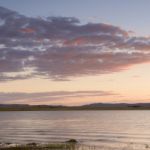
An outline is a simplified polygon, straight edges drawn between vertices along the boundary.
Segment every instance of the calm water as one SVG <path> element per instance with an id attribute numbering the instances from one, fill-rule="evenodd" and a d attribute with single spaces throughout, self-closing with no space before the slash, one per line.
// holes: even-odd
<path id="1" fill-rule="evenodd" d="M 43 142 L 43 143 L 51 141 L 65 141 L 68 139 L 74 138 L 78 140 L 83 144 L 88 145 L 94 145 L 100 147 L 102 150 L 105 146 L 105 149 L 109 148 L 114 149 L 120 148 L 129 149 L 132 147 L 132 149 L 138 149 L 140 150 L 145 149 L 149 149 L 150 141 L 150 111 L 34 111 L 32 112 L 0 112 L 0 142 L 28 143 L 31 142 Z"/>

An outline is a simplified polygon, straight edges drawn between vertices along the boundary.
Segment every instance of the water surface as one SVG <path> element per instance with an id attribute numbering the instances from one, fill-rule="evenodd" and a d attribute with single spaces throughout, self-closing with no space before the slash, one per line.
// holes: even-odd
<path id="1" fill-rule="evenodd" d="M 124 148 L 130 149 L 131 146 L 133 150 L 134 149 L 138 149 L 140 150 L 145 149 L 149 149 L 150 141 L 150 111 L 144 111 L 146 110 L 142 111 L 28 111 L 0 112 L 0 142 L 26 143 L 33 142 L 42 143 L 46 143 L 52 141 L 65 141 L 72 138 L 76 139 L 83 144 L 88 145 L 94 145 L 100 147 L 101 149 L 104 147 L 109 149 L 110 148 L 115 149 L 120 148 Z"/>

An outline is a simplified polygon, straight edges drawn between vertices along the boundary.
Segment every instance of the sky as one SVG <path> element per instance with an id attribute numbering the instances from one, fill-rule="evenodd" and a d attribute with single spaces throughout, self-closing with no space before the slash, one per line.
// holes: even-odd
<path id="1" fill-rule="evenodd" d="M 150 21 L 149 17 L 150 11 L 150 1 L 144 0 L 128 0 L 124 1 L 116 0 L 65 0 L 0 0 L 0 104 L 30 104 L 37 105 L 41 104 L 56 105 L 80 105 L 92 103 L 131 103 L 150 102 L 150 73 Z"/>

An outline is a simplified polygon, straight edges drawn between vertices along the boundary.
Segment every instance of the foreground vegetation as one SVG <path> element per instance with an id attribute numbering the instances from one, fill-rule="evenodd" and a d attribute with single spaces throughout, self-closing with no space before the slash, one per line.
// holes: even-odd
<path id="1" fill-rule="evenodd" d="M 24 145 L 11 145 L 10 143 L 5 145 L 1 145 L 0 150 L 79 150 L 79 147 L 81 147 L 81 145 L 79 145 L 75 139 L 70 139 L 70 140 L 63 143 L 58 143 L 42 144 L 31 143 Z M 82 148 L 83 150 L 83 147 Z"/>
<path id="2" fill-rule="evenodd" d="M 72 139 L 62 143 L 54 143 L 44 144 L 30 143 L 22 145 L 13 144 L 9 143 L 3 144 L 1 142 L 0 146 L 0 150 L 150 150 L 150 146 L 147 144 L 143 144 L 139 145 L 136 143 L 137 144 L 131 143 L 127 143 L 127 145 L 116 147 L 112 147 L 106 146 L 106 147 L 102 145 L 103 146 L 94 146 L 84 145 L 79 143 L 74 139 Z"/>
<path id="3" fill-rule="evenodd" d="M 76 148 L 75 144 L 48 144 L 44 145 L 20 145 L 16 146 L 18 145 L 14 146 L 0 148 L 2 150 L 74 150 L 76 149 L 75 146 Z"/>

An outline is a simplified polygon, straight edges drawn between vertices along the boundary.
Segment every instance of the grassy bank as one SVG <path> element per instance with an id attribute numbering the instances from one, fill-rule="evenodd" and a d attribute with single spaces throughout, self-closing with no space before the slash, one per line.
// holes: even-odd
<path id="1" fill-rule="evenodd" d="M 84 148 L 84 146 L 79 144 L 75 139 L 71 139 L 67 141 L 62 143 L 54 143 L 44 144 L 30 143 L 22 145 L 21 144 L 19 145 L 15 144 L 17 145 L 9 143 L 3 144 L 0 146 L 0 150 L 78 150 L 82 149 L 83 150 Z"/>
<path id="2" fill-rule="evenodd" d="M 27 145 L 29 144 L 25 145 L 8 146 L 1 148 L 0 149 L 3 150 L 75 150 L 76 148 L 76 144 L 65 143 L 61 144 L 63 143 L 59 144 L 52 144 L 38 145 L 35 144 L 31 145 Z"/>

